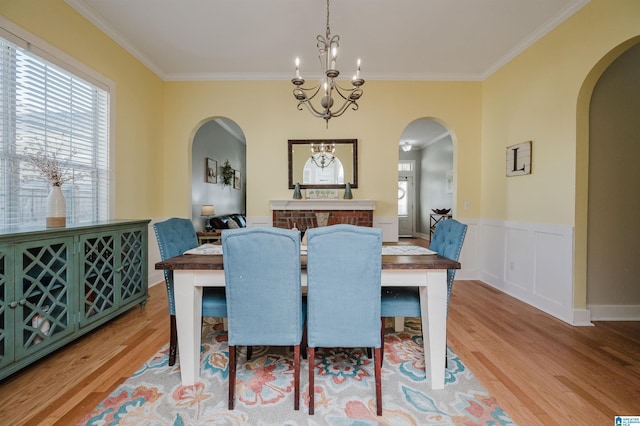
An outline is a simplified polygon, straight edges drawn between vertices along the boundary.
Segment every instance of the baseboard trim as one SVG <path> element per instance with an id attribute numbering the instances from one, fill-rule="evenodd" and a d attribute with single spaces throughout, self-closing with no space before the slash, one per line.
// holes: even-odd
<path id="1" fill-rule="evenodd" d="M 573 316 L 572 325 L 577 326 L 591 326 L 595 325 L 591 322 L 591 311 L 588 309 L 573 309 Z"/>
<path id="2" fill-rule="evenodd" d="M 588 305 L 587 308 L 591 313 L 591 321 L 640 321 L 640 305 Z"/>

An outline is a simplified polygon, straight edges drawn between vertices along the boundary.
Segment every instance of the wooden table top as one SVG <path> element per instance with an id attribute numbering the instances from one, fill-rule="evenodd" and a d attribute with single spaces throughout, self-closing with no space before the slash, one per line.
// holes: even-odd
<path id="1" fill-rule="evenodd" d="M 382 255 L 382 269 L 407 270 L 430 269 L 460 269 L 461 266 L 459 262 L 437 255 Z M 195 255 L 189 254 L 177 256 L 155 264 L 155 270 L 223 270 L 223 255 Z M 302 268 L 306 268 L 306 254 L 301 257 Z"/>

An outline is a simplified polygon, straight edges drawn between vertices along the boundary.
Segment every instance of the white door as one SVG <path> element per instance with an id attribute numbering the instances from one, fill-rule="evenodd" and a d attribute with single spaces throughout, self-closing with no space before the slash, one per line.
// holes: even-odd
<path id="1" fill-rule="evenodd" d="M 398 181 L 398 233 L 399 237 L 414 237 L 414 200 L 415 196 L 414 187 L 414 180 L 412 176 L 399 176 Z"/>

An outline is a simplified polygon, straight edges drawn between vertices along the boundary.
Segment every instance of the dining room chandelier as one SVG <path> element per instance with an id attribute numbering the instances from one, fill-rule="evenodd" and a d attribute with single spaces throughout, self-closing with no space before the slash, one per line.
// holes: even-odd
<path id="1" fill-rule="evenodd" d="M 315 144 L 311 143 L 311 154 L 310 159 L 315 165 L 323 170 L 327 167 L 334 163 L 335 159 L 335 144 L 324 144 L 326 143 Z"/>
<path id="2" fill-rule="evenodd" d="M 336 68 L 336 62 L 340 37 L 336 35 L 331 36 L 329 20 L 329 0 L 327 0 L 327 13 L 326 34 L 317 36 L 317 47 L 319 51 L 319 58 L 322 70 L 322 75 L 317 85 L 312 87 L 303 87 L 305 80 L 301 77 L 299 57 L 295 59 L 296 71 L 296 76 L 291 80 L 294 86 L 293 95 L 298 102 L 297 109 L 301 111 L 304 104 L 311 114 L 325 120 L 327 128 L 329 120 L 333 117 L 340 117 L 350 106 L 354 111 L 359 108 L 357 101 L 361 98 L 363 92 L 361 87 L 365 82 L 360 76 L 360 58 L 357 62 L 356 72 L 351 82 L 352 87 L 346 88 L 339 86 L 336 80 L 340 73 Z M 314 105 L 313 100 L 320 94 L 319 105 Z M 334 96 L 337 103 L 341 102 L 340 106 L 334 109 Z"/>

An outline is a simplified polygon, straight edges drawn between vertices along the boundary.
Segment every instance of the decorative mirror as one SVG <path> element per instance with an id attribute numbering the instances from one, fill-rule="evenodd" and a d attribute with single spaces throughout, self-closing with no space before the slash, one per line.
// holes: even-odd
<path id="1" fill-rule="evenodd" d="M 320 140 L 288 140 L 288 188 L 293 190 L 295 183 L 299 183 L 301 188 L 333 188 L 337 189 L 346 187 L 346 183 L 350 183 L 351 188 L 357 188 L 357 139 L 324 139 Z"/>

